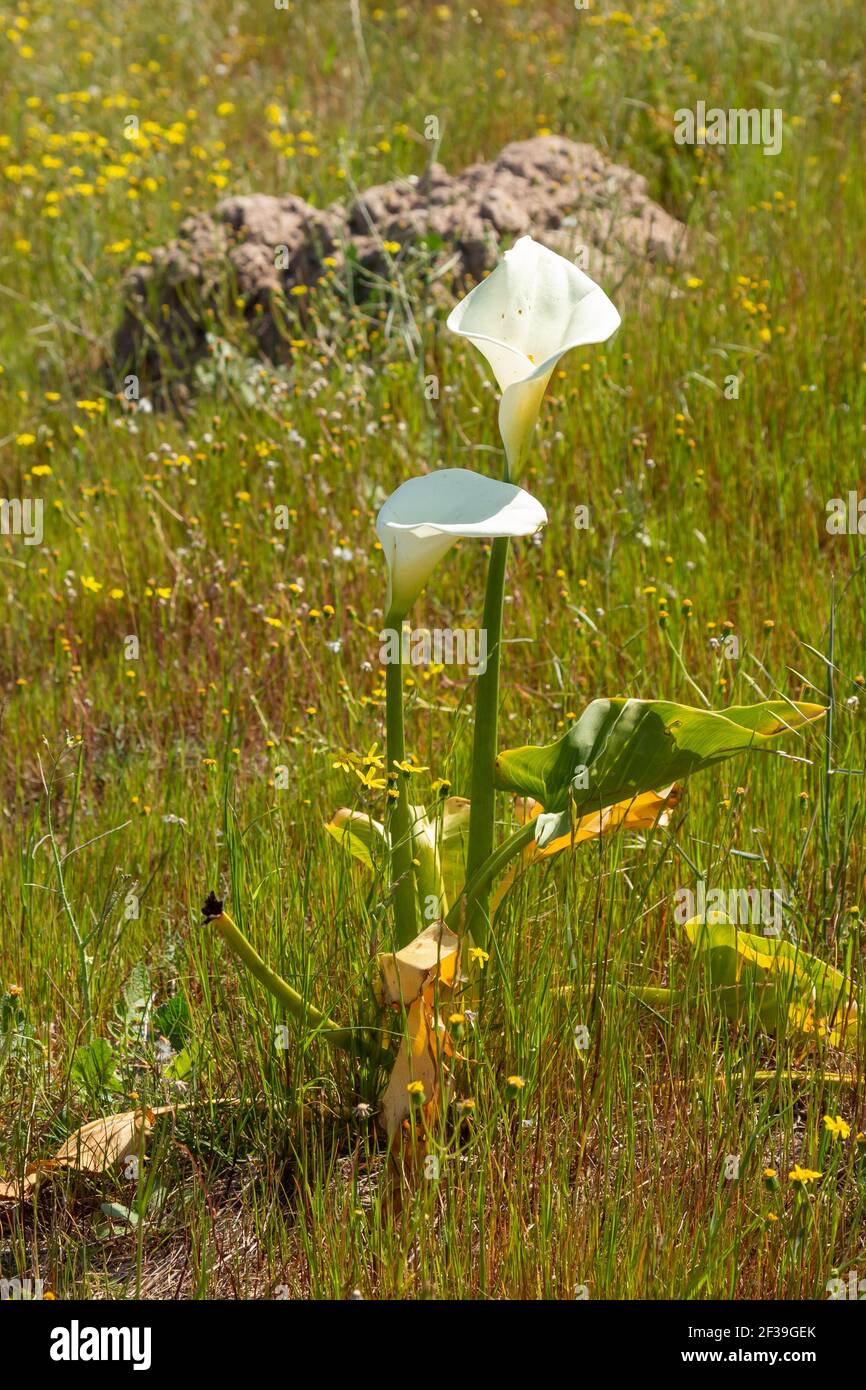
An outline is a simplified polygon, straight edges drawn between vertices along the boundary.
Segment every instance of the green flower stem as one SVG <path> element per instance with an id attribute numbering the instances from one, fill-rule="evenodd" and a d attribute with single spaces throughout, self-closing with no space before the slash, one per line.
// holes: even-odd
<path id="1" fill-rule="evenodd" d="M 394 767 L 405 760 L 402 671 L 402 620 L 389 615 L 385 627 L 395 627 L 398 635 L 398 660 L 386 663 L 386 759 L 389 788 L 396 787 L 397 799 L 389 803 L 387 827 L 391 849 L 391 884 L 393 888 L 395 916 L 395 939 L 398 950 L 412 941 L 418 933 L 416 894 L 407 778 Z M 396 784 L 391 781 L 392 775 L 396 776 Z"/>
<path id="2" fill-rule="evenodd" d="M 217 930 L 231 951 L 241 960 L 251 973 L 283 1006 L 289 1013 L 314 1030 L 326 1041 L 347 1051 L 360 1054 L 374 1061 L 382 1061 L 383 1051 L 375 1040 L 362 1032 L 340 1026 L 307 1001 L 291 986 L 270 968 L 258 954 L 228 914 L 224 912 L 208 920 L 207 924 Z"/>
<path id="3" fill-rule="evenodd" d="M 492 854 L 494 839 L 495 813 L 494 769 L 497 750 L 497 730 L 499 706 L 499 684 L 504 591 L 509 539 L 505 537 L 493 540 L 489 564 L 483 618 L 487 644 L 487 666 L 477 680 L 470 798 L 471 802 L 466 871 L 467 885 L 471 885 L 475 876 Z M 465 929 L 475 942 L 483 947 L 487 941 L 489 912 L 489 881 L 481 878 L 481 887 L 466 893 Z"/>
<path id="4" fill-rule="evenodd" d="M 676 1004 L 682 1001 L 682 992 L 671 988 L 655 986 L 628 986 L 628 993 L 645 1004 L 661 1006 Z"/>
<path id="5" fill-rule="evenodd" d="M 495 878 L 515 855 L 519 853 L 535 839 L 535 822 L 531 821 L 515 832 L 494 851 L 471 877 L 467 876 L 467 880 L 462 893 L 446 917 L 446 925 L 455 932 L 465 929 L 465 921 L 468 917 L 470 903 L 486 897 Z"/>

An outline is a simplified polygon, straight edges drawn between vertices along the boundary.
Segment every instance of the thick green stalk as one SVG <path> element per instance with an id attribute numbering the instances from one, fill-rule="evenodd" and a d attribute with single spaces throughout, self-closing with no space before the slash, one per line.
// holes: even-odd
<path id="1" fill-rule="evenodd" d="M 487 895 L 494 880 L 515 855 L 519 853 L 533 841 L 536 827 L 534 821 L 530 821 L 514 833 L 493 852 L 489 856 L 471 877 L 467 876 L 466 884 L 461 895 L 446 916 L 446 924 L 452 931 L 459 932 L 465 929 L 464 912 L 468 918 L 469 903 Z"/>
<path id="2" fill-rule="evenodd" d="M 416 896 L 407 777 L 393 765 L 405 761 L 402 672 L 402 620 L 386 619 L 386 627 L 395 626 L 398 639 L 398 659 L 386 663 L 386 761 L 390 788 L 397 790 L 397 799 L 389 802 L 387 827 L 391 848 L 391 881 L 394 897 L 396 947 L 401 948 L 413 940 L 418 933 Z"/>
<path id="3" fill-rule="evenodd" d="M 374 1060 L 381 1060 L 381 1049 L 370 1037 L 358 1031 L 341 1027 L 308 1002 L 291 986 L 270 968 L 258 954 L 228 914 L 222 911 L 219 915 L 209 918 L 207 923 L 218 931 L 229 948 L 244 964 L 258 981 L 280 1002 L 287 1011 L 314 1030 L 326 1041 L 345 1050 L 358 1053 Z"/>
<path id="4" fill-rule="evenodd" d="M 471 783 L 471 804 L 467 854 L 466 879 L 468 885 L 493 851 L 495 820 L 494 768 L 497 751 L 497 732 L 504 590 L 509 540 L 505 537 L 493 540 L 489 564 L 483 616 L 483 629 L 486 633 L 487 651 L 486 669 L 477 679 Z M 489 880 L 480 889 L 467 893 L 465 927 L 475 942 L 482 946 L 486 943 L 489 917 Z"/>
<path id="5" fill-rule="evenodd" d="M 631 985 L 627 987 L 629 994 L 646 1004 L 662 1006 L 676 1004 L 682 1001 L 682 991 L 660 986 L 643 986 Z"/>

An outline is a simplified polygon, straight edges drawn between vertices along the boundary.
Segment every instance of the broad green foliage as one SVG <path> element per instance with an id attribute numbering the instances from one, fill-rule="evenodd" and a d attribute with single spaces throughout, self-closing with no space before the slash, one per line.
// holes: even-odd
<path id="1" fill-rule="evenodd" d="M 335 813 L 331 821 L 325 825 L 326 831 L 340 844 L 345 845 L 352 857 L 372 871 L 385 863 L 389 850 L 389 840 L 383 825 L 367 814 L 343 808 Z"/>
<path id="2" fill-rule="evenodd" d="M 430 920 L 434 913 L 437 918 L 444 915 L 462 887 L 464 875 L 465 843 L 469 820 L 470 804 L 466 798 L 448 797 L 428 812 L 423 806 L 409 805 L 410 831 L 416 880 L 422 918 Z M 324 828 L 338 843 L 344 844 L 353 857 L 373 872 L 382 872 L 390 851 L 390 837 L 382 824 L 366 814 L 341 808 Z"/>
<path id="3" fill-rule="evenodd" d="M 714 1008 L 731 1021 L 753 1021 L 771 1037 L 788 1037 L 801 1044 L 820 1042 L 855 1052 L 858 1038 L 858 1009 L 856 988 L 849 977 L 790 941 L 743 931 L 721 912 L 708 912 L 705 918 L 694 917 L 683 928 L 695 954 L 698 970 L 685 989 L 644 986 L 630 986 L 630 993 L 650 1006 L 664 1006 L 707 997 Z"/>
<path id="4" fill-rule="evenodd" d="M 496 787 L 533 798 L 543 805 L 546 813 L 538 817 L 536 838 L 540 846 L 568 832 L 572 810 L 579 815 L 667 785 L 743 751 L 760 747 L 769 738 L 820 718 L 825 711 L 819 705 L 771 701 L 716 713 L 669 702 L 632 699 L 599 699 L 592 702 L 573 726 L 556 742 L 543 746 L 529 746 L 500 752 L 496 765 Z"/>
<path id="5" fill-rule="evenodd" d="M 802 1038 L 823 1039 L 835 1046 L 854 1047 L 857 1036 L 857 1003 L 853 984 L 845 975 L 788 941 L 742 931 L 721 914 L 710 913 L 706 922 L 694 917 L 683 927 L 700 963 L 714 1000 L 728 1019 L 742 1018 L 748 1010 L 768 1034 L 775 1035 L 787 1032 Z"/>

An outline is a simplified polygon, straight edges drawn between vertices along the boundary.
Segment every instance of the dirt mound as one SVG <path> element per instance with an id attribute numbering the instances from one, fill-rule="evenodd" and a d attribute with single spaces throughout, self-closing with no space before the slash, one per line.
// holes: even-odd
<path id="1" fill-rule="evenodd" d="M 192 215 L 182 223 L 178 238 L 127 273 L 122 288 L 124 314 L 114 342 L 114 370 L 135 372 L 151 387 L 159 381 L 168 365 L 183 372 L 202 355 L 214 314 L 240 300 L 261 351 L 276 360 L 284 355 L 285 333 L 274 311 L 294 285 L 312 286 L 328 265 L 338 277 L 349 257 L 361 277 L 392 279 L 394 254 L 404 255 L 414 246 L 430 249 L 433 268 L 446 265 L 461 289 L 468 287 L 494 266 L 504 244 L 528 233 L 560 253 L 575 258 L 585 271 L 606 284 L 649 262 L 672 263 L 682 249 L 685 227 L 648 197 L 645 178 L 606 159 L 596 148 L 553 135 L 507 145 L 494 162 L 473 164 L 454 176 L 434 163 L 423 174 L 372 187 L 353 201 L 318 210 L 296 196 L 229 196 L 211 213 Z M 387 250 L 385 244 L 399 243 L 400 253 Z"/>

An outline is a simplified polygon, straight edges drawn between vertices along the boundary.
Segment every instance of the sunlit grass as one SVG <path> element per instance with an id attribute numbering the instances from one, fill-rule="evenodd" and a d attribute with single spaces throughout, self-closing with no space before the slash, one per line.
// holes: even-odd
<path id="1" fill-rule="evenodd" d="M 0 984 L 21 1026 L 0 1080 L 0 1170 L 9 1175 L 99 1112 L 181 1096 L 195 1105 L 156 1128 L 136 1230 L 106 1231 L 100 1202 L 132 1202 L 137 1186 L 116 1177 L 45 1185 L 36 1212 L 13 1215 L 0 1273 L 40 1274 L 58 1294 L 460 1296 L 823 1297 L 829 1272 L 862 1262 L 864 1090 L 826 1080 L 839 1057 L 781 1055 L 809 1079 L 754 1080 L 780 1058 L 772 1041 L 694 1010 L 654 1013 L 627 998 L 628 982 L 666 985 L 689 969 L 671 895 L 701 869 L 715 886 L 785 887 L 789 922 L 810 952 L 858 970 L 864 873 L 864 575 L 861 537 L 827 535 L 826 502 L 863 486 L 864 312 L 863 66 L 856 4 L 640 4 L 578 12 L 561 5 L 363 6 L 363 55 L 343 4 L 304 10 L 48 5 L 8 8 L 1 29 L 0 493 L 45 498 L 44 546 L 0 536 L 4 621 L 0 627 Z M 427 114 L 441 118 L 439 158 L 451 171 L 545 128 L 591 142 L 648 177 L 651 193 L 693 227 L 692 259 L 657 284 L 637 273 L 623 289 L 623 327 L 608 348 L 567 357 L 547 396 L 526 486 L 543 500 L 551 520 L 539 542 L 514 546 L 508 582 L 503 743 L 549 742 L 597 695 L 654 695 L 695 703 L 694 681 L 716 707 L 768 698 L 824 699 L 833 604 L 835 725 L 785 744 L 803 763 L 764 753 L 695 778 L 668 831 L 603 840 L 525 876 L 501 918 L 461 1067 L 441 1144 L 441 1177 L 397 1196 L 371 1116 L 380 1077 L 290 1030 L 289 1049 L 274 1046 L 278 1013 L 198 923 L 205 894 L 214 887 L 271 965 L 340 1021 L 367 1022 L 373 956 L 390 929 L 379 893 L 322 829 L 336 805 L 381 811 L 334 762 L 383 740 L 384 677 L 377 661 L 385 581 L 371 523 L 384 496 L 422 466 L 499 467 L 494 395 L 482 362 L 444 333 L 442 304 L 413 297 L 414 358 L 401 327 L 341 301 L 339 283 L 314 291 L 290 366 L 265 373 L 241 356 L 191 396 L 188 416 L 125 414 L 101 368 L 117 321 L 122 270 L 174 235 L 182 216 L 233 191 L 294 191 L 318 204 L 425 165 Z M 457 794 L 468 789 L 472 686 L 448 669 L 411 673 L 412 752 Z M 783 153 L 676 147 L 671 114 L 700 97 L 720 105 L 779 105 L 786 113 Z M 453 552 L 417 617 L 433 626 L 477 623 L 485 556 L 466 545 Z M 179 1092 L 124 1018 L 144 985 L 157 1006 L 185 1000 L 174 1044 L 195 1058 Z M 90 1036 L 114 1041 L 118 1089 L 71 1076 L 72 1057 Z M 797 1164 L 824 1174 L 803 1192 L 787 1177 Z M 739 661 L 710 647 L 729 630 L 740 639 Z M 852 1136 L 833 1141 L 822 1120 L 841 1113 Z M 424 398 L 425 364 L 441 378 L 438 402 Z M 125 139 L 126 117 L 137 116 L 148 143 Z M 71 918 L 87 945 L 85 990 Z M 235 320 L 220 329 L 243 353 L 244 333 Z M 590 506 L 590 530 L 571 524 L 579 504 Z"/>

